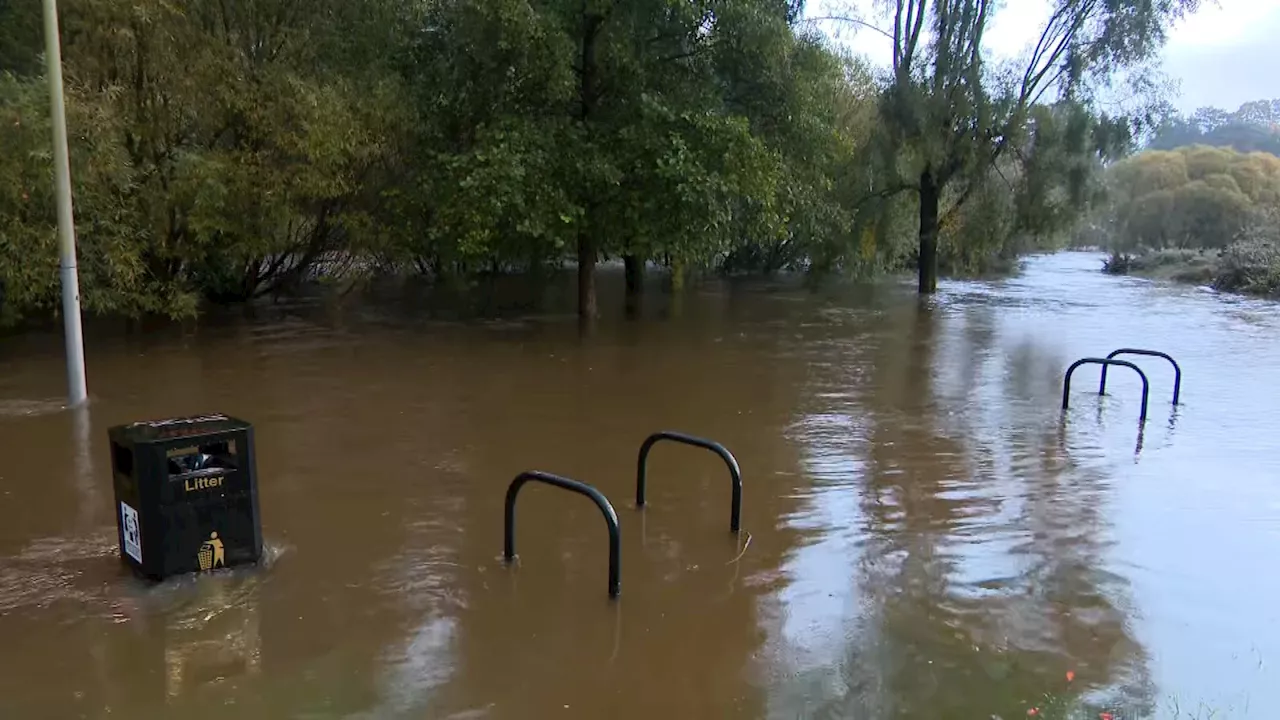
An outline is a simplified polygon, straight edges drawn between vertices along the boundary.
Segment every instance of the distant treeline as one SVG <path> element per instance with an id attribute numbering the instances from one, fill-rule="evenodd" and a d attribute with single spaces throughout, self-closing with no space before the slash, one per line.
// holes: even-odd
<path id="1" fill-rule="evenodd" d="M 894 66 L 879 74 L 831 45 L 797 0 L 85 0 L 61 0 L 63 48 L 84 308 L 98 313 L 190 315 L 204 302 L 235 302 L 284 291 L 318 279 L 349 283 L 383 273 L 425 273 L 434 277 L 530 271 L 576 262 L 581 313 L 595 314 L 593 268 L 600 257 L 624 259 L 633 291 L 644 267 L 660 262 L 676 281 L 697 271 L 851 273 L 918 267 L 922 292 L 932 290 L 938 271 L 978 270 L 1063 240 L 1100 190 L 1100 168 L 1129 149 L 1135 122 L 1094 112 L 1090 99 L 1114 70 L 1144 62 L 1160 47 L 1167 26 L 1195 0 L 1061 1 L 1025 63 L 989 63 L 981 41 L 999 6 L 989 0 L 891 1 L 880 29 L 894 48 Z M 48 96 L 43 74 L 40 3 L 0 0 L 0 323 L 56 313 L 58 282 Z"/>
<path id="2" fill-rule="evenodd" d="M 1146 148 L 1154 150 L 1169 150 L 1197 144 L 1219 147 L 1230 147 L 1241 152 L 1262 152 L 1280 156 L 1280 99 L 1250 101 L 1234 112 L 1211 107 L 1202 108 L 1189 115 L 1172 114 L 1157 127 Z"/>
<path id="3" fill-rule="evenodd" d="M 1280 101 L 1246 103 L 1234 114 L 1205 108 L 1188 117 L 1163 122 L 1147 150 L 1113 165 L 1107 173 L 1105 198 L 1076 234 L 1078 243 L 1108 247 L 1113 256 L 1107 267 L 1113 272 L 1156 272 L 1223 288 L 1271 295 L 1280 290 L 1280 157 L 1264 149 L 1280 147 Z M 1185 138 L 1197 143 L 1160 149 Z"/>

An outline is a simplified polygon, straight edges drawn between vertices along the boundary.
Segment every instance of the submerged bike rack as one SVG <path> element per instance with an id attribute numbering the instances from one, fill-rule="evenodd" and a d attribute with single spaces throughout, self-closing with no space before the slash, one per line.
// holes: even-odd
<path id="1" fill-rule="evenodd" d="M 609 567 L 608 590 L 611 599 L 620 595 L 620 524 L 614 508 L 601 492 L 588 484 L 542 471 L 525 471 L 516 476 L 510 483 L 505 498 L 504 521 L 504 562 L 509 564 L 516 558 L 515 541 L 515 513 L 517 500 L 522 487 L 531 482 L 546 484 L 588 497 L 602 513 L 607 526 L 609 541 Z M 640 448 L 637 466 L 637 506 L 641 508 L 645 505 L 645 496 L 648 454 L 657 442 L 665 440 L 710 450 L 724 461 L 729 470 L 732 484 L 731 531 L 737 533 L 740 529 L 742 494 L 741 472 L 736 459 L 723 445 L 707 439 L 672 431 L 664 431 L 649 435 Z"/>
<path id="2" fill-rule="evenodd" d="M 742 482 L 740 468 L 736 459 L 726 447 L 719 443 L 706 439 L 674 431 L 662 431 L 650 435 L 643 443 L 639 451 L 637 465 L 636 504 L 638 508 L 644 508 L 646 500 L 646 488 L 648 455 L 655 444 L 664 440 L 709 450 L 719 456 L 725 463 L 728 468 L 732 484 L 731 532 L 736 533 L 740 531 L 742 496 Z"/>
<path id="3" fill-rule="evenodd" d="M 530 482 L 542 483 L 567 490 L 587 497 L 592 500 L 604 516 L 609 536 L 609 567 L 608 590 L 611 598 L 617 598 L 620 592 L 620 526 L 616 512 L 605 496 L 595 488 L 584 483 L 549 473 L 538 471 L 526 471 L 516 476 L 510 484 L 506 493 L 504 521 L 504 561 L 509 564 L 515 557 L 515 510 L 517 498 L 524 485 Z"/>
<path id="4" fill-rule="evenodd" d="M 1069 396 L 1071 379 L 1074 372 L 1081 366 L 1088 364 L 1095 364 L 1103 366 L 1104 370 L 1109 366 L 1119 366 L 1131 368 L 1141 377 L 1143 388 L 1140 415 L 1140 423 L 1144 423 L 1147 417 L 1149 390 L 1149 384 L 1147 376 L 1138 366 L 1131 362 L 1106 358 L 1085 358 L 1075 362 L 1070 366 L 1065 375 L 1063 388 L 1062 409 L 1066 410 L 1069 406 Z"/>
<path id="5" fill-rule="evenodd" d="M 1175 374 L 1175 378 L 1172 404 L 1176 407 L 1179 403 L 1182 372 L 1178 363 L 1169 355 L 1162 352 L 1142 349 L 1128 348 L 1123 348 L 1114 351 L 1107 356 L 1109 360 L 1121 355 L 1138 355 L 1163 358 L 1172 364 Z M 1099 395 L 1105 395 L 1108 368 L 1105 364 L 1102 368 Z"/>

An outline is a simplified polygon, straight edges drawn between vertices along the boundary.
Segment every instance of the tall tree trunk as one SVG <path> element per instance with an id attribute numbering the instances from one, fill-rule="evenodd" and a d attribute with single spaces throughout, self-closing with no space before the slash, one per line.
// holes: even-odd
<path id="1" fill-rule="evenodd" d="M 681 317 L 684 309 L 684 262 L 678 258 L 670 258 L 671 278 L 671 289 L 669 310 L 671 317 Z"/>
<path id="2" fill-rule="evenodd" d="M 578 274 L 578 303 L 579 317 L 583 320 L 592 320 L 597 317 L 597 303 L 594 273 L 597 257 L 597 252 L 589 228 L 585 225 L 579 229 L 577 244 Z"/>
<path id="3" fill-rule="evenodd" d="M 644 281 L 645 259 L 635 254 L 625 254 L 624 258 L 626 301 L 626 311 L 628 316 L 635 316 L 640 310 L 644 287 Z"/>
<path id="4" fill-rule="evenodd" d="M 937 255 L 940 192 L 934 177 L 930 171 L 925 171 L 920 177 L 919 202 L 919 247 L 918 290 L 920 294 L 931 294 L 937 291 L 938 260 Z"/>
<path id="5" fill-rule="evenodd" d="M 580 106 L 578 119 L 589 143 L 591 139 L 590 122 L 594 114 L 598 99 L 596 76 L 598 71 L 597 54 L 597 39 L 604 21 L 603 15 L 589 13 L 588 0 L 582 0 L 581 68 L 579 94 Z M 598 249 L 593 235 L 596 231 L 592 209 L 594 204 L 588 188 L 584 188 L 582 205 L 586 209 L 578 233 L 577 249 L 578 261 L 578 306 L 580 320 L 589 322 L 597 316 L 597 308 L 594 275 Z"/>

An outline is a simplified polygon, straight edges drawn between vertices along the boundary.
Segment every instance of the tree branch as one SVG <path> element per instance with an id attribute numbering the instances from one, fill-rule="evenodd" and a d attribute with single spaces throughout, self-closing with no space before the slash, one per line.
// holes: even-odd
<path id="1" fill-rule="evenodd" d="M 689 51 L 678 53 L 674 55 L 658 58 L 656 62 L 667 62 L 695 57 L 710 49 L 709 46 L 701 45 Z"/>
<path id="2" fill-rule="evenodd" d="M 1030 100 L 1029 105 L 1034 105 L 1038 103 L 1043 95 L 1049 88 L 1053 87 L 1068 69 L 1065 64 L 1060 66 L 1058 70 L 1051 79 L 1040 88 Z"/>
<path id="3" fill-rule="evenodd" d="M 869 193 L 856 201 L 853 205 L 853 210 L 857 210 L 867 203 L 873 200 L 888 198 L 907 191 L 919 191 L 919 185 L 901 181 L 880 190 Z"/>
<path id="4" fill-rule="evenodd" d="M 1042 92 L 1040 85 L 1049 71 L 1058 64 L 1063 54 L 1070 46 L 1086 20 L 1091 17 L 1098 0 L 1083 0 L 1071 13 L 1074 3 L 1062 3 L 1054 12 L 1041 35 L 1024 75 L 1019 95 L 1019 105 L 1025 105 L 1033 92 L 1038 97 Z M 1060 21 L 1068 17 L 1073 18 L 1068 26 L 1059 28 Z M 1046 57 L 1045 52 L 1051 44 L 1053 49 Z M 1055 75 L 1054 79 L 1061 77 L 1061 71 Z M 1040 62 L 1044 60 L 1044 66 L 1040 67 Z M 1057 43 L 1052 42 L 1057 36 Z"/>
<path id="5" fill-rule="evenodd" d="M 980 184 L 980 182 L 970 182 L 957 200 L 943 215 L 939 222 L 940 227 L 947 225 L 969 199 Z"/>
<path id="6" fill-rule="evenodd" d="M 908 0 L 909 5 L 908 24 L 911 22 L 910 8 L 914 7 L 915 16 L 914 21 L 914 28 L 912 28 L 908 37 L 908 43 L 904 52 L 904 58 L 907 63 L 909 68 L 910 60 L 914 57 L 916 48 L 918 44 L 923 25 L 925 13 L 925 8 L 924 4 L 927 0 Z"/>
<path id="7" fill-rule="evenodd" d="M 975 31 L 969 40 L 969 44 L 966 53 L 969 56 L 971 67 L 975 67 L 979 65 L 981 61 L 981 43 L 989 9 L 991 4 L 990 0 L 981 0 L 981 5 L 977 21 L 975 27 Z"/>
<path id="8" fill-rule="evenodd" d="M 695 39 L 691 49 L 676 53 L 672 55 L 658 58 L 657 62 L 665 62 L 694 57 L 703 53 L 713 48 L 713 42 L 703 41 Z"/>
<path id="9" fill-rule="evenodd" d="M 903 6 L 901 0 L 896 3 L 894 23 L 894 48 L 893 69 L 896 75 L 902 59 L 901 54 L 902 16 Z"/>
<path id="10" fill-rule="evenodd" d="M 1059 5 L 1054 11 L 1040 35 L 1029 62 L 1029 66 L 1027 71 L 1024 75 L 1024 87 L 1029 78 L 1033 68 L 1037 66 L 1046 43 L 1052 35 L 1053 28 L 1062 16 L 1066 9 L 1064 5 Z"/>
<path id="11" fill-rule="evenodd" d="M 893 34 L 877 26 L 857 18 L 845 16 L 830 15 L 817 17 L 805 18 L 802 22 L 820 22 L 824 21 L 843 22 L 859 26 L 871 30 L 897 44 L 897 40 Z"/>

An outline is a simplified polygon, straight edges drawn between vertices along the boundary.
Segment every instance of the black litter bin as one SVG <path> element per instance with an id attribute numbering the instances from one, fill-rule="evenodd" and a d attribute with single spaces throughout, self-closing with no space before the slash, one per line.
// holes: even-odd
<path id="1" fill-rule="evenodd" d="M 121 558 L 142 575 L 157 581 L 176 575 L 258 562 L 262 552 L 253 429 L 249 423 L 222 414 L 144 422 L 110 428 L 109 434 Z"/>

